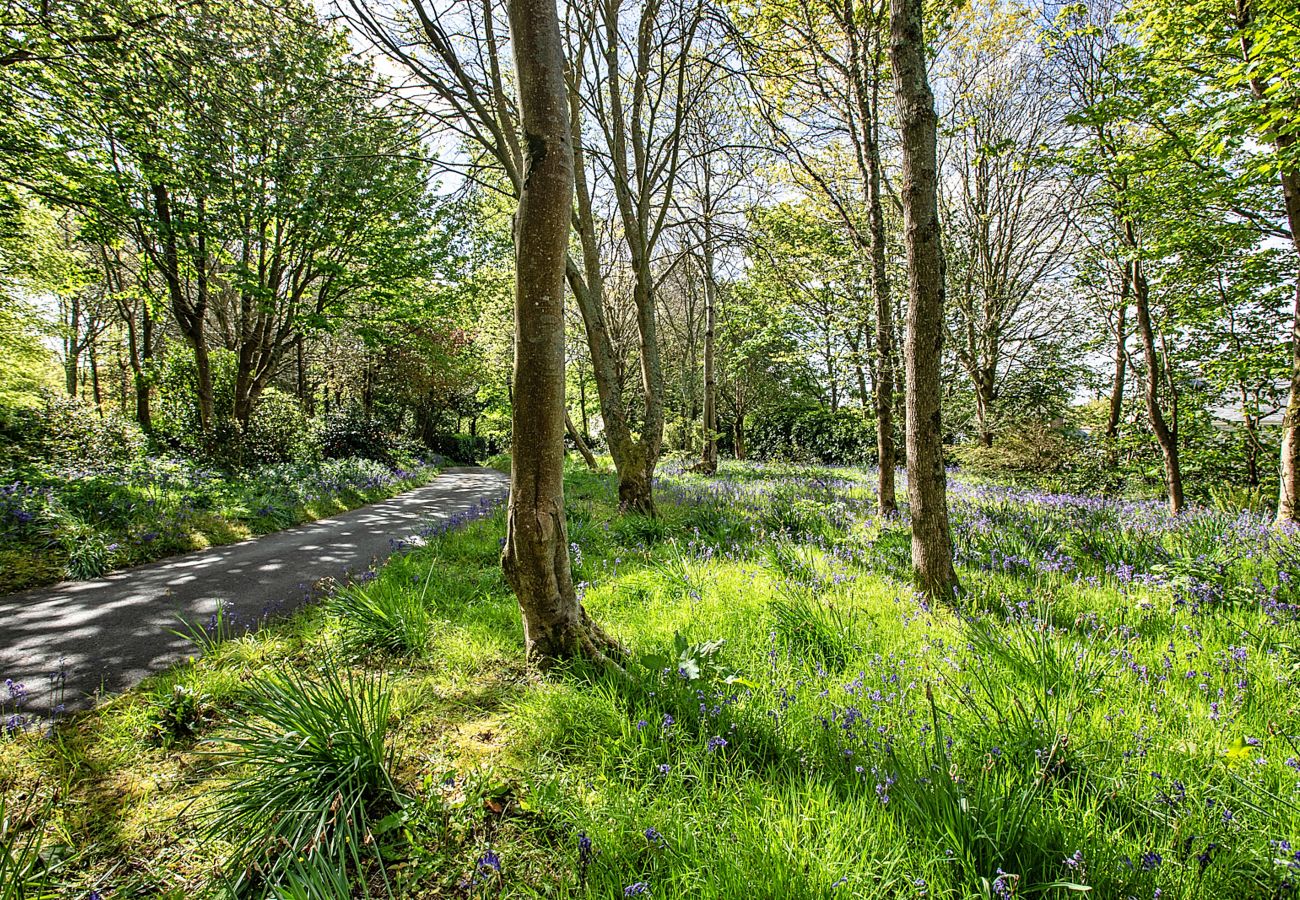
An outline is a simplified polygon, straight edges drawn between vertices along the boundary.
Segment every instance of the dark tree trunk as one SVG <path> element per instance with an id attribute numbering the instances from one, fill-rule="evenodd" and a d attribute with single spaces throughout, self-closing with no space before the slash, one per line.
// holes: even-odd
<path id="1" fill-rule="evenodd" d="M 79 330 L 80 322 L 80 297 L 74 293 L 70 300 L 70 308 L 67 325 L 68 331 L 64 339 L 65 356 L 64 360 L 65 376 L 65 387 L 67 395 L 76 398 L 78 391 L 79 368 L 81 345 Z"/>
<path id="2" fill-rule="evenodd" d="M 875 137 L 876 125 L 873 117 L 871 140 L 867 143 L 869 205 L 870 209 L 872 277 L 876 340 L 874 391 L 879 469 L 878 476 L 878 507 L 881 514 L 889 516 L 897 513 L 895 480 L 896 454 L 893 411 L 895 373 L 894 362 L 894 333 L 893 308 L 886 261 L 886 235 L 881 188 L 881 163 L 878 143 Z"/>
<path id="3" fill-rule="evenodd" d="M 506 543 L 502 554 L 502 567 L 522 610 L 527 658 L 541 666 L 574 657 L 607 662 L 614 644 L 591 622 L 577 599 L 571 575 L 564 511 L 563 477 L 565 416 L 564 403 L 564 277 L 574 181 L 562 44 L 554 0 L 508 0 L 518 84 L 520 116 L 526 144 L 526 164 L 515 222 L 515 355 L 512 420 L 512 467 Z"/>
<path id="4" fill-rule="evenodd" d="M 1131 291 L 1131 281 L 1128 268 L 1125 267 L 1121 284 L 1121 300 L 1117 313 L 1115 333 L 1116 338 L 1113 377 L 1106 432 L 1108 460 L 1111 469 L 1117 468 L 1119 461 L 1118 450 L 1119 424 L 1121 420 L 1126 379 L 1127 359 L 1126 345 L 1127 339 L 1127 325 L 1126 320 Z"/>
<path id="5" fill-rule="evenodd" d="M 716 330 L 716 288 L 708 175 L 706 166 L 705 196 L 704 239 L 703 243 L 705 304 L 703 425 L 703 447 L 699 470 L 706 474 L 715 474 L 718 464 L 717 429 L 717 395 L 715 334 Z"/>
<path id="6" fill-rule="evenodd" d="M 93 338 L 88 345 L 88 353 L 90 368 L 92 391 L 92 395 L 95 405 L 101 416 L 103 415 L 102 404 L 102 397 L 97 354 L 96 346 Z"/>
<path id="7" fill-rule="evenodd" d="M 1134 260 L 1129 263 L 1132 281 L 1134 304 L 1138 330 L 1143 349 L 1146 372 L 1145 398 L 1149 421 L 1163 455 L 1170 512 L 1174 515 L 1180 515 L 1184 507 L 1184 495 L 1181 472 L 1176 419 L 1166 417 L 1160 401 L 1160 382 L 1164 369 L 1157 351 L 1153 327 L 1150 319 L 1149 286 L 1140 261 Z M 1172 384 L 1169 384 L 1171 404 L 1175 402 Z"/>
<path id="8" fill-rule="evenodd" d="M 946 477 L 943 455 L 940 382 L 944 326 L 945 274 L 937 198 L 938 179 L 936 153 L 937 118 L 927 74 L 921 0 L 892 0 L 890 22 L 890 50 L 902 144 L 902 192 L 909 279 L 909 300 L 905 346 L 906 386 L 906 442 L 909 504 L 912 523 L 912 555 L 918 586 L 931 598 L 947 601 L 954 597 L 957 587 L 946 499 Z"/>
<path id="9" fill-rule="evenodd" d="M 153 357 L 153 320 L 147 301 L 141 300 L 141 318 L 138 347 L 133 346 L 131 356 L 135 394 L 136 419 L 143 431 L 147 433 L 152 431 L 149 372 Z"/>
<path id="10" fill-rule="evenodd" d="M 191 302 L 182 279 L 178 238 L 172 215 L 170 192 L 164 183 L 152 183 L 150 188 L 155 214 L 158 219 L 162 250 L 156 259 L 167 287 L 171 307 L 179 329 L 191 348 L 195 359 L 200 431 L 206 432 L 211 429 L 214 417 L 214 398 L 205 324 L 208 298 L 207 291 L 205 243 L 202 230 L 204 223 L 198 225 L 200 249 L 196 282 L 198 295 Z"/>

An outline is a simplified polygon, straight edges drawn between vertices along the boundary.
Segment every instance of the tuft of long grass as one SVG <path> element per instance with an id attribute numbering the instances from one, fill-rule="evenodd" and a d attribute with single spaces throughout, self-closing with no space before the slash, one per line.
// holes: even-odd
<path id="1" fill-rule="evenodd" d="M 275 885 L 286 876 L 291 867 L 313 862 L 345 868 L 359 869 L 371 826 L 397 807 L 401 798 L 393 778 L 394 756 L 386 738 L 390 708 L 388 688 L 380 676 L 346 671 L 327 658 L 314 675 L 287 669 L 264 681 L 230 736 L 222 738 L 213 753 L 229 775 L 206 822 L 208 835 L 232 846 L 228 869 L 238 883 L 261 878 Z"/>
<path id="2" fill-rule="evenodd" d="M 42 851 L 42 833 L 40 825 L 48 816 L 48 809 L 16 808 L 12 802 L 8 803 L 0 793 L 0 900 L 43 900 L 47 897 L 53 897 L 52 877 L 57 866 L 51 863 Z M 28 827 L 20 827 L 20 822 L 26 822 Z"/>
<path id="3" fill-rule="evenodd" d="M 421 655 L 427 651 L 435 618 L 425 598 L 428 585 L 427 579 L 419 590 L 387 581 L 376 581 L 347 587 L 334 594 L 327 602 L 328 611 L 339 619 L 340 645 L 347 653 L 364 654 L 380 652 L 398 656 L 412 657 Z"/>

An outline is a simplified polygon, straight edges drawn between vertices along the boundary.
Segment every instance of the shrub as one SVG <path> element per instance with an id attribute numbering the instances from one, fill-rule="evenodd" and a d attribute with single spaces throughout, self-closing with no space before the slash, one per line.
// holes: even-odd
<path id="1" fill-rule="evenodd" d="M 820 463 L 838 465 L 861 464 L 871 456 L 875 445 L 873 424 L 864 417 L 863 409 L 844 407 L 833 412 L 821 405 L 798 405 L 790 404 L 763 411 L 750 425 L 747 441 L 750 454 L 757 459 Z"/>
<path id="2" fill-rule="evenodd" d="M 990 475 L 1003 474 L 1049 475 L 1065 471 L 1073 465 L 1082 448 L 1082 440 L 1077 433 L 1039 421 L 1024 421 L 1000 434 L 992 446 L 987 448 L 977 443 L 962 445 L 952 451 L 953 456 L 963 469 L 976 474 Z"/>
<path id="3" fill-rule="evenodd" d="M 10 411 L 0 427 L 0 462 L 12 467 L 27 464 L 91 470 L 125 466 L 143 459 L 146 443 L 143 433 L 135 422 L 110 409 L 101 409 L 74 398 L 46 393 L 40 406 Z"/>
<path id="4" fill-rule="evenodd" d="M 381 678 L 342 671 L 334 660 L 324 659 L 317 680 L 289 670 L 265 680 L 231 737 L 223 739 L 226 748 L 215 753 L 231 774 L 207 823 L 209 835 L 233 844 L 230 869 L 239 884 L 246 883 L 255 869 L 274 885 L 298 859 L 358 868 L 370 826 L 397 807 L 400 797 L 392 776 L 394 760 L 386 740 L 391 701 Z"/>
<path id="5" fill-rule="evenodd" d="M 485 437 L 460 433 L 440 436 L 431 441 L 430 449 L 451 460 L 466 464 L 477 464 L 488 458 L 492 450 L 489 441 Z"/>
<path id="6" fill-rule="evenodd" d="M 367 414 L 360 406 L 350 406 L 332 411 L 321 423 L 317 437 L 322 455 L 328 459 L 337 459 L 357 457 L 387 462 L 391 460 L 394 441 L 379 419 Z"/>
<path id="7" fill-rule="evenodd" d="M 244 439 L 244 462 L 251 464 L 308 461 L 320 457 L 320 446 L 297 399 L 288 393 L 271 387 L 263 393 L 251 417 Z"/>
<path id="8" fill-rule="evenodd" d="M 172 691 L 156 695 L 151 702 L 145 722 L 146 739 L 151 743 L 165 748 L 194 739 L 208 718 L 208 703 L 206 697 L 189 687 L 180 684 L 172 686 Z"/>

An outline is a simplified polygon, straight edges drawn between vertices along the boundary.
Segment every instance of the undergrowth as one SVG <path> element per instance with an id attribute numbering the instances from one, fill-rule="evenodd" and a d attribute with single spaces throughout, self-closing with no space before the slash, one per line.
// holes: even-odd
<path id="1" fill-rule="evenodd" d="M 661 518 L 620 517 L 610 478 L 571 471 L 566 499 L 576 573 L 586 608 L 629 648 L 625 676 L 574 668 L 543 679 L 523 666 L 519 615 L 499 569 L 501 513 L 396 556 L 377 576 L 274 628 L 220 642 L 199 662 L 171 671 L 56 733 L 0 741 L 0 796 L 46 810 L 10 834 L 34 836 L 72 861 L 49 876 L 61 896 L 394 897 L 1040 898 L 1281 898 L 1295 896 L 1300 869 L 1300 618 L 1300 535 L 1276 531 L 1260 518 L 1199 509 L 1172 521 L 1157 506 L 954 482 L 951 493 L 963 591 L 957 608 L 932 608 L 906 584 L 907 519 L 875 516 L 870 473 L 727 464 L 717 479 L 671 472 L 658 485 Z M 191 711 L 175 686 L 202 698 L 202 716 Z M 183 735 L 160 740 L 160 722 Z"/>

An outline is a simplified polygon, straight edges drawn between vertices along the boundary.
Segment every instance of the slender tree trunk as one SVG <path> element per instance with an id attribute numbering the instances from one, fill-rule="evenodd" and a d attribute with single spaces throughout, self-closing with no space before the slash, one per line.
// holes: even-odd
<path id="1" fill-rule="evenodd" d="M 714 475 L 718 466 L 717 430 L 717 384 L 715 367 L 716 297 L 717 292 L 714 269 L 708 176 L 706 169 L 705 196 L 704 239 L 703 243 L 705 304 L 703 422 L 703 448 L 699 470 L 706 474 Z"/>
<path id="2" fill-rule="evenodd" d="M 1280 487 L 1277 519 L 1278 523 L 1291 523 L 1300 522 L 1300 280 L 1296 286 L 1291 339 L 1292 356 L 1289 395 L 1283 422 L 1283 433 L 1280 462 Z M 1293 230 L 1300 226 L 1300 214 L 1292 226 Z M 1297 185 L 1297 198 L 1300 203 L 1300 185 Z"/>
<path id="3" fill-rule="evenodd" d="M 1121 300 L 1117 313 L 1115 333 L 1116 339 L 1113 376 L 1106 432 L 1107 449 L 1109 466 L 1113 469 L 1118 467 L 1118 448 L 1119 426 L 1121 420 L 1126 379 L 1127 359 L 1126 345 L 1127 339 L 1127 327 L 1126 318 L 1130 299 L 1131 281 L 1127 265 L 1122 276 L 1121 289 Z"/>
<path id="4" fill-rule="evenodd" d="M 585 388 L 586 382 L 585 374 L 580 367 L 579 374 L 579 389 L 580 411 L 582 426 L 582 434 L 585 441 L 589 441 L 591 432 L 589 423 L 586 398 L 586 392 Z"/>
<path id="5" fill-rule="evenodd" d="M 79 331 L 80 323 L 80 298 L 75 292 L 70 300 L 67 326 L 68 330 L 64 338 L 64 351 L 65 385 L 67 396 L 76 398 L 78 391 L 79 369 L 81 343 Z"/>
<path id="6" fill-rule="evenodd" d="M 983 372 L 977 372 L 974 381 L 978 438 L 980 445 L 986 448 L 991 448 L 993 444 L 993 436 L 990 423 L 990 391 Z"/>
<path id="7" fill-rule="evenodd" d="M 872 138 L 867 144 L 869 208 L 870 206 L 872 279 L 876 340 L 874 391 L 874 404 L 876 419 L 878 467 L 878 509 L 883 516 L 897 515 L 895 476 L 897 457 L 894 435 L 893 401 L 895 388 L 893 304 L 886 261 L 887 251 L 883 204 L 881 193 L 881 163 L 878 143 L 875 139 L 875 124 L 873 119 Z"/>
<path id="8" fill-rule="evenodd" d="M 145 433 L 149 433 L 152 429 L 148 376 L 145 370 L 152 358 L 152 321 L 147 301 L 141 300 L 139 304 L 140 314 L 140 325 L 136 325 L 133 314 L 129 312 L 124 316 L 127 332 L 127 356 L 131 373 L 135 405 L 135 419 Z"/>
<path id="9" fill-rule="evenodd" d="M 582 269 L 570 259 L 566 261 L 566 274 L 583 319 L 604 429 L 604 437 L 618 476 L 620 508 L 653 516 L 655 509 L 652 492 L 652 462 L 645 451 L 644 442 L 633 437 L 621 388 L 622 382 L 604 314 L 603 276 L 592 201 L 588 185 L 580 131 L 581 104 L 576 83 L 569 86 L 568 97 L 574 158 L 576 213 L 575 217 L 582 254 Z"/>
<path id="10" fill-rule="evenodd" d="M 558 660 L 578 657 L 607 662 L 614 644 L 590 621 L 578 600 L 572 581 L 564 511 L 563 475 L 565 418 L 564 401 L 564 294 L 565 265 L 574 183 L 573 155 L 564 74 L 563 48 L 554 0 L 509 0 L 508 6 L 518 82 L 521 122 L 526 144 L 525 172 L 515 219 L 515 358 L 512 419 L 512 474 L 503 569 L 521 607 L 528 659 L 544 667 Z"/>
<path id="11" fill-rule="evenodd" d="M 585 157 L 574 131 L 574 159 L 577 214 L 576 218 L 583 257 L 582 270 L 570 259 L 566 265 L 568 281 L 583 317 L 604 428 L 604 436 L 619 479 L 618 492 L 622 509 L 649 515 L 655 512 L 652 490 L 653 461 L 646 452 L 645 438 L 639 441 L 633 438 L 620 386 L 621 381 L 603 310 L 603 282 L 599 248 L 595 232 L 591 197 L 586 183 Z M 573 124 L 577 124 L 580 108 L 575 90 L 570 92 L 570 108 Z"/>
<path id="12" fill-rule="evenodd" d="M 211 429 L 214 417 L 214 398 L 205 326 L 207 308 L 206 253 L 201 249 L 198 261 L 197 298 L 191 303 L 182 280 L 178 238 L 172 216 L 169 189 L 164 183 L 152 183 L 150 187 L 155 213 L 159 221 L 162 250 L 159 266 L 166 284 L 173 314 L 182 333 L 193 352 L 196 367 L 197 395 L 200 430 L 206 433 Z M 200 221 L 199 228 L 200 248 L 206 247 Z"/>
<path id="13" fill-rule="evenodd" d="M 1242 404 L 1243 422 L 1245 433 L 1245 439 L 1243 448 L 1247 471 L 1247 482 L 1252 488 L 1258 487 L 1260 482 L 1259 461 L 1262 450 L 1262 443 L 1259 436 L 1259 423 L 1258 406 L 1251 404 L 1248 388 L 1243 384 L 1239 384 L 1239 390 Z"/>
<path id="14" fill-rule="evenodd" d="M 745 407 L 745 397 L 742 384 L 739 377 L 736 382 L 734 407 L 735 413 L 733 424 L 733 447 L 734 455 L 737 461 L 745 461 L 747 457 L 745 442 L 745 429 L 744 425 Z"/>
<path id="15" fill-rule="evenodd" d="M 88 354 L 90 367 L 92 390 L 92 395 L 96 409 L 103 416 L 102 403 L 102 397 L 98 363 L 95 341 L 91 339 L 88 345 Z"/>
<path id="16" fill-rule="evenodd" d="M 946 501 L 946 477 L 943 455 L 940 382 L 944 325 L 945 274 L 937 198 L 938 178 L 936 153 L 937 119 L 926 69 L 922 0 L 891 0 L 890 53 L 902 142 L 902 192 L 909 279 L 909 300 L 905 346 L 906 382 L 906 433 L 909 501 L 912 524 L 912 555 L 918 586 L 930 597 L 948 602 L 958 589 Z"/>
<path id="17" fill-rule="evenodd" d="M 581 434 L 579 433 L 566 408 L 565 413 L 565 427 L 570 437 L 573 441 L 588 468 L 595 472 L 598 468 L 597 460 Z"/>
<path id="18" fill-rule="evenodd" d="M 1145 398 L 1149 420 L 1163 455 L 1170 512 L 1178 516 L 1185 507 L 1176 426 L 1167 419 L 1161 406 L 1159 387 L 1162 369 L 1156 346 L 1149 305 L 1149 286 L 1139 260 L 1129 262 L 1131 274 L 1135 313 L 1147 371 L 1146 376 Z"/>

